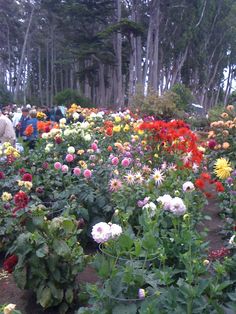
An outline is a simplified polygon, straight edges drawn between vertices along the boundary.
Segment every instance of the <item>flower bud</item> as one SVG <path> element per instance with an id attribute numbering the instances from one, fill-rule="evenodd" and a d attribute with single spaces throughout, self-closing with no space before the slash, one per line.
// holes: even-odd
<path id="1" fill-rule="evenodd" d="M 203 263 L 204 266 L 210 265 L 208 264 L 210 263 L 209 260 L 204 260 Z"/>

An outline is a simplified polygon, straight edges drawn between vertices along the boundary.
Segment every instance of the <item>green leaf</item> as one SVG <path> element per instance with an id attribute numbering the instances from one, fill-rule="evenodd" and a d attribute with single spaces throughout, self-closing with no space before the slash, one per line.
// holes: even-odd
<path id="1" fill-rule="evenodd" d="M 230 299 L 231 300 L 236 302 L 236 292 L 232 293 L 228 293 L 228 295 Z"/>
<path id="2" fill-rule="evenodd" d="M 44 217 L 40 216 L 34 216 L 32 219 L 33 224 L 36 226 L 40 226 L 44 224 Z"/>
<path id="3" fill-rule="evenodd" d="M 134 303 L 132 304 L 120 304 L 115 306 L 112 310 L 112 314 L 136 314 L 137 312 L 137 307 Z"/>
<path id="4" fill-rule="evenodd" d="M 157 241 L 155 237 L 150 233 L 144 236 L 143 243 L 143 247 L 148 250 L 153 251 L 155 251 L 157 248 Z"/>
<path id="5" fill-rule="evenodd" d="M 26 268 L 19 268 L 21 269 L 16 268 L 14 271 L 13 275 L 18 287 L 21 289 L 24 289 L 26 286 L 26 280 L 27 275 Z"/>
<path id="6" fill-rule="evenodd" d="M 50 288 L 49 287 L 45 287 L 42 291 L 38 297 L 37 302 L 44 308 L 46 308 L 50 306 L 52 297 Z"/>
<path id="7" fill-rule="evenodd" d="M 61 303 L 61 302 L 63 298 L 63 289 L 61 289 L 57 288 L 53 282 L 51 281 L 49 282 L 48 283 L 49 287 L 51 291 L 51 293 L 54 299 L 56 299 L 58 304 Z"/>
<path id="8" fill-rule="evenodd" d="M 73 296 L 74 298 L 73 294 L 73 290 L 70 288 L 69 287 L 66 291 L 65 296 L 65 300 L 66 298 L 67 303 L 71 304 L 73 301 Z"/>
<path id="9" fill-rule="evenodd" d="M 64 257 L 70 254 L 70 249 L 66 242 L 62 240 L 56 240 L 58 239 L 54 240 L 53 244 L 53 248 L 58 255 Z"/>
<path id="10" fill-rule="evenodd" d="M 61 304 L 59 308 L 59 313 L 61 314 L 65 314 L 68 310 L 69 307 L 68 306 L 65 302 Z"/>
<path id="11" fill-rule="evenodd" d="M 68 219 L 69 220 L 64 220 L 62 224 L 62 225 L 64 229 L 67 233 L 72 233 L 75 228 L 75 224 L 72 222 L 74 221 L 72 221 Z"/>
<path id="12" fill-rule="evenodd" d="M 122 234 L 119 239 L 119 242 L 121 250 L 128 251 L 132 248 L 133 244 L 133 240 L 130 238 L 131 237 L 125 234 Z"/>
<path id="13" fill-rule="evenodd" d="M 45 257 L 48 253 L 49 252 L 49 248 L 48 248 L 47 244 L 44 244 L 43 246 L 39 248 L 36 252 L 37 257 L 41 258 Z"/>

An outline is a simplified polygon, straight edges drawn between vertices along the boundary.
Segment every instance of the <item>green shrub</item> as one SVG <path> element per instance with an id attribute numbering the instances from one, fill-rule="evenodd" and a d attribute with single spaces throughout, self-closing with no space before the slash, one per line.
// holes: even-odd
<path id="1" fill-rule="evenodd" d="M 90 100 L 84 96 L 79 94 L 77 91 L 69 89 L 66 89 L 58 93 L 54 96 L 54 103 L 58 104 L 59 105 L 64 105 L 69 106 L 74 103 L 75 103 L 81 106 L 81 107 L 85 107 L 89 108 L 93 107 L 93 106 Z"/>
<path id="2" fill-rule="evenodd" d="M 174 85 L 171 90 L 173 92 L 177 95 L 175 99 L 175 102 L 177 109 L 187 111 L 188 109 L 188 104 L 192 103 L 194 99 L 189 88 L 187 88 L 184 84 L 178 83 Z"/>
<path id="3" fill-rule="evenodd" d="M 37 302 L 44 308 L 48 308 L 54 306 L 60 306 L 59 313 L 65 313 L 77 297 L 78 287 L 76 280 L 78 273 L 82 271 L 85 265 L 85 258 L 82 247 L 79 243 L 77 238 L 79 231 L 77 228 L 77 221 L 72 217 L 57 217 L 51 220 L 48 220 L 43 206 L 40 205 L 36 207 L 31 207 L 29 212 L 20 214 L 17 219 L 22 219 L 20 223 L 25 224 L 25 231 L 20 234 L 8 252 L 18 257 L 18 262 L 13 273 L 17 285 L 22 289 L 28 289 L 32 291 L 36 294 Z"/>
<path id="4" fill-rule="evenodd" d="M 153 115 L 161 119 L 162 118 L 167 119 L 175 117 L 177 117 L 181 114 L 179 110 L 177 109 L 176 104 L 176 100 L 178 96 L 178 95 L 171 91 L 166 91 L 163 95 L 159 96 L 157 92 L 150 88 L 146 96 L 143 93 L 142 89 L 139 86 L 136 93 L 133 97 L 132 102 L 132 107 L 131 105 L 132 110 L 136 110 L 137 109 L 142 113 L 146 115 Z"/>
<path id="5" fill-rule="evenodd" d="M 217 121 L 218 121 L 220 116 L 224 111 L 225 109 L 223 105 L 219 105 L 217 106 L 216 106 L 209 110 L 208 114 L 209 116 L 209 120 L 210 122 Z"/>

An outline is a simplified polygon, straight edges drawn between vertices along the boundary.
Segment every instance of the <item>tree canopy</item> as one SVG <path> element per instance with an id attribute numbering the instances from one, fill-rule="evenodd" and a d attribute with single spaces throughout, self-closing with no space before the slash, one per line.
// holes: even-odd
<path id="1" fill-rule="evenodd" d="M 234 0 L 124 0 L 7 0 L 0 0 L 0 84 L 11 93 L 18 102 L 33 102 L 39 105 L 53 105 L 55 95 L 66 89 L 74 90 L 79 94 L 89 98 L 94 105 L 117 108 L 129 105 L 138 86 L 142 85 L 144 94 L 150 87 L 161 95 L 178 83 L 190 89 L 197 102 L 207 108 L 212 107 L 220 101 L 226 104 L 232 91 L 232 82 L 235 77 L 236 63 L 236 4 Z"/>

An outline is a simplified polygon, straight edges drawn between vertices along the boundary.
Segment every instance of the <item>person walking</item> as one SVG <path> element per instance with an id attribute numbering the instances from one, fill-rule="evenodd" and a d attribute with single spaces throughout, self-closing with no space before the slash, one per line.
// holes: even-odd
<path id="1" fill-rule="evenodd" d="M 6 142 L 9 142 L 13 147 L 15 144 L 16 140 L 16 136 L 14 128 L 12 123 L 10 119 L 4 115 L 3 116 L 1 109 L 0 112 L 0 140 L 2 144 Z"/>

